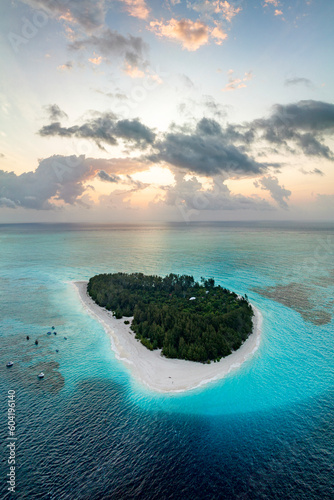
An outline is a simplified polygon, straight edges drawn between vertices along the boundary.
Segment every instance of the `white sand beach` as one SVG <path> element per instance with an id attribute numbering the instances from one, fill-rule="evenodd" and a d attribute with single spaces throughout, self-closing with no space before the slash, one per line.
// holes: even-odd
<path id="1" fill-rule="evenodd" d="M 206 364 L 176 359 L 168 359 L 160 355 L 160 350 L 150 351 L 135 339 L 135 334 L 130 330 L 129 325 L 124 325 L 124 320 L 128 319 L 131 324 L 132 318 L 115 319 L 110 312 L 96 304 L 87 293 L 87 281 L 75 281 L 74 284 L 84 307 L 89 314 L 101 323 L 111 339 L 111 346 L 119 360 L 127 365 L 135 378 L 152 390 L 160 392 L 180 392 L 196 388 L 215 380 L 221 379 L 232 371 L 237 369 L 254 354 L 259 347 L 262 321 L 262 316 L 259 310 L 253 306 L 255 314 L 253 319 L 254 325 L 254 331 L 239 349 L 217 363 Z"/>

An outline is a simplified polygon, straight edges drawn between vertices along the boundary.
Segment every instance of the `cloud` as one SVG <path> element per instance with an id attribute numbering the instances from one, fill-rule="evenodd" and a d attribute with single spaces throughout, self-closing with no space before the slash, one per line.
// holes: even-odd
<path id="1" fill-rule="evenodd" d="M 333 161 L 334 159 L 334 154 L 325 143 L 325 137 L 333 136 L 334 130 L 334 105 L 330 103 L 310 100 L 304 100 L 293 104 L 283 105 L 275 105 L 272 114 L 267 118 L 263 118 L 255 120 L 239 128 L 241 137 L 243 133 L 247 133 L 250 142 L 258 139 L 257 133 L 261 133 L 260 138 L 278 146 L 283 146 L 291 153 L 297 153 L 301 150 L 306 156 L 317 156 Z M 290 144 L 298 149 L 297 150 L 291 149 Z M 236 132 L 239 127 L 235 127 Z"/>
<path id="2" fill-rule="evenodd" d="M 97 175 L 100 179 L 107 182 L 116 183 L 120 182 L 120 177 L 113 174 L 109 174 L 107 173 L 103 170 L 100 170 Z"/>
<path id="3" fill-rule="evenodd" d="M 55 121 L 59 119 L 64 119 L 68 118 L 68 115 L 63 111 L 60 108 L 57 104 L 55 104 L 51 105 L 45 106 L 45 108 L 49 115 L 49 117 L 51 121 Z"/>
<path id="4" fill-rule="evenodd" d="M 73 25 L 78 25 L 83 30 L 88 33 L 91 33 L 104 25 L 106 11 L 105 0 L 96 0 L 93 2 L 89 0 L 21 0 L 26 4 L 36 9 L 42 9 L 51 17 L 61 20 Z"/>
<path id="5" fill-rule="evenodd" d="M 94 57 L 89 58 L 88 61 L 95 65 L 100 65 L 103 59 L 102 56 L 98 56 L 97 54 L 94 54 Z"/>
<path id="6" fill-rule="evenodd" d="M 282 10 L 276 9 L 275 10 L 274 15 L 277 16 L 282 16 L 283 14 Z"/>
<path id="7" fill-rule="evenodd" d="M 142 38 L 130 35 L 124 36 L 117 32 L 109 29 L 105 29 L 98 34 L 94 34 L 89 37 L 74 40 L 69 44 L 69 48 L 73 51 L 87 50 L 91 49 L 97 52 L 106 58 L 107 62 L 115 58 L 123 58 L 125 62 L 133 66 L 140 67 L 144 67 L 148 64 L 143 54 L 147 51 L 147 45 L 143 42 Z"/>
<path id="8" fill-rule="evenodd" d="M 127 11 L 131 16 L 136 17 L 140 19 L 147 19 L 148 16 L 150 12 L 150 10 L 147 5 L 145 1 L 146 0 L 118 0 L 123 3 L 124 3 Z"/>
<path id="9" fill-rule="evenodd" d="M 0 158 L 5 158 L 5 155 L 2 153 L 0 153 Z"/>
<path id="10" fill-rule="evenodd" d="M 245 72 L 244 76 L 241 78 L 237 78 L 233 77 L 234 70 L 229 70 L 228 74 L 230 75 L 229 77 L 229 81 L 226 85 L 222 90 L 223 92 L 236 90 L 242 88 L 246 88 L 246 82 L 252 80 L 253 76 L 251 71 L 247 72 Z"/>
<path id="11" fill-rule="evenodd" d="M 217 23 L 216 22 L 216 26 L 211 31 L 211 36 L 217 41 L 215 42 L 217 45 L 221 45 L 224 40 L 227 39 L 228 36 L 227 35 L 223 30 L 221 26 Z"/>
<path id="12" fill-rule="evenodd" d="M 111 160 L 86 158 L 82 156 L 64 156 L 56 155 L 40 161 L 36 170 L 17 175 L 13 172 L 7 172 L 0 170 L 0 206 L 11 208 L 23 208 L 41 210 L 49 210 L 58 208 L 56 202 L 71 204 L 81 203 L 81 198 L 87 188 L 86 183 L 94 178 L 102 169 L 109 180 L 113 177 L 115 181 L 124 182 L 116 175 L 126 173 L 129 179 L 128 172 L 135 172 L 146 169 L 148 166 L 134 160 L 109 159 Z"/>
<path id="13" fill-rule="evenodd" d="M 224 132 L 218 122 L 212 119 L 203 118 L 197 124 L 195 129 L 186 134 L 183 130 L 179 131 L 174 131 L 166 133 L 162 140 L 158 141 L 154 145 L 156 152 L 148 157 L 152 162 L 159 162 L 163 161 L 190 172 L 206 175 L 215 175 L 223 172 L 231 174 L 253 175 L 260 173 L 267 168 L 268 164 L 261 164 L 256 161 L 232 144 L 229 137 Z"/>
<path id="14" fill-rule="evenodd" d="M 322 176 L 326 175 L 320 170 L 321 169 L 315 168 L 311 171 L 306 171 L 302 168 L 299 170 L 305 175 L 313 174 Z"/>
<path id="15" fill-rule="evenodd" d="M 218 177 L 214 178 L 212 187 L 205 189 L 199 180 L 195 177 L 186 180 L 183 175 L 178 175 L 176 184 L 172 186 L 163 186 L 162 189 L 165 194 L 161 201 L 167 205 L 176 206 L 183 211 L 205 211 L 209 210 L 213 211 L 232 210 L 273 210 L 273 207 L 266 201 L 258 197 L 248 197 L 241 195 L 233 195 L 225 184 L 223 180 Z"/>
<path id="16" fill-rule="evenodd" d="M 269 5 L 271 5 L 275 7 L 278 7 L 279 5 L 279 1 L 277 0 L 264 0 L 264 5 L 265 7 Z"/>
<path id="17" fill-rule="evenodd" d="M 55 197 L 59 200 L 72 204 L 81 196 L 84 190 L 83 183 L 89 176 L 90 166 L 82 157 L 68 157 L 55 156 L 41 161 L 35 172 L 29 172 L 18 175 L 12 172 L 8 172 L 0 171 L 0 198 L 9 200 L 13 208 L 20 207 L 42 210 L 50 209 L 56 206 L 49 200 Z M 64 166 L 61 177 L 58 175 L 60 166 Z M 9 206 L 8 200 L 6 206 Z"/>
<path id="18" fill-rule="evenodd" d="M 229 22 L 242 10 L 241 7 L 235 7 L 227 1 L 215 0 L 196 0 L 188 2 L 188 6 L 193 9 L 193 10 L 209 16 L 213 16 L 220 15 L 224 19 Z"/>
<path id="19" fill-rule="evenodd" d="M 142 71 L 136 66 L 132 66 L 131 64 L 127 63 L 126 62 L 124 70 L 126 74 L 132 78 L 143 78 L 145 77 L 145 73 Z"/>
<path id="20" fill-rule="evenodd" d="M 0 207 L 12 208 L 16 208 L 15 202 L 9 199 L 4 197 L 0 197 Z M 0 179 L 1 177 L 1 172 L 3 171 L 0 171 Z"/>
<path id="21" fill-rule="evenodd" d="M 253 182 L 256 187 L 261 187 L 261 189 L 269 191 L 271 196 L 276 202 L 280 208 L 287 210 L 288 206 L 287 202 L 291 194 L 291 191 L 284 188 L 284 186 L 280 186 L 277 178 L 270 175 L 263 177 L 257 181 Z"/>
<path id="22" fill-rule="evenodd" d="M 313 87 L 313 83 L 309 79 L 301 77 L 293 77 L 295 78 L 286 79 L 284 83 L 285 86 L 303 85 L 304 85 L 309 88 L 311 88 Z"/>
<path id="23" fill-rule="evenodd" d="M 73 66 L 73 62 L 72 61 L 68 61 L 68 62 L 62 65 L 60 65 L 56 68 L 60 71 L 68 71 L 72 70 Z"/>
<path id="24" fill-rule="evenodd" d="M 188 19 L 177 20 L 173 18 L 168 21 L 150 21 L 150 28 L 157 36 L 162 37 L 180 42 L 185 50 L 196 51 L 202 46 L 207 44 L 211 37 L 217 45 L 221 45 L 223 41 L 227 38 L 227 35 L 217 21 L 214 21 L 214 27 L 210 27 L 205 23 L 199 20 L 195 21 Z"/>
<path id="25" fill-rule="evenodd" d="M 62 127 L 60 122 L 54 122 L 49 125 L 43 126 L 39 131 L 40 136 L 78 137 L 77 138 L 93 139 L 98 146 L 103 149 L 102 142 L 113 146 L 117 145 L 119 139 L 124 140 L 127 145 L 143 149 L 152 144 L 155 138 L 155 133 L 149 128 L 144 125 L 137 119 L 130 120 L 126 119 L 122 120 L 118 120 L 114 114 L 110 113 L 101 113 L 100 115 L 90 120 L 83 124 L 70 127 Z"/>
<path id="26" fill-rule="evenodd" d="M 208 43 L 209 37 L 209 30 L 207 25 L 200 21 L 193 21 L 189 19 L 182 19 L 179 21 L 173 18 L 165 22 L 161 21 L 154 21 L 150 22 L 150 29 L 158 36 L 167 38 L 179 41 L 186 50 L 195 51 L 200 47 Z"/>
<path id="27" fill-rule="evenodd" d="M 149 184 L 144 183 L 140 181 L 132 179 L 132 177 L 131 176 L 127 174 L 122 178 L 114 174 L 109 174 L 103 170 L 102 170 L 98 172 L 97 176 L 98 176 L 100 180 L 107 182 L 114 183 L 121 183 L 123 184 L 132 186 L 132 192 L 138 190 L 145 189 Z"/>

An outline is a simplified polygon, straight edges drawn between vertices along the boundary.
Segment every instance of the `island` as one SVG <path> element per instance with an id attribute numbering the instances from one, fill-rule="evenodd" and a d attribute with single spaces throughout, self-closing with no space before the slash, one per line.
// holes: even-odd
<path id="1" fill-rule="evenodd" d="M 94 275 L 88 282 L 74 282 L 82 302 L 89 313 L 100 321 L 112 338 L 112 347 L 117 357 L 129 366 L 136 379 L 152 389 L 164 392 L 176 392 L 194 388 L 223 377 L 246 361 L 258 349 L 260 337 L 261 315 L 257 309 L 249 303 L 247 295 L 241 296 L 215 284 L 215 280 L 202 278 L 200 283 L 195 281 L 192 276 L 171 274 L 164 277 L 156 276 L 148 276 L 141 273 L 128 274 L 124 273 Z"/>
<path id="2" fill-rule="evenodd" d="M 141 273 L 128 274 L 122 273 L 102 274 L 90 278 L 87 289 L 88 293 L 99 306 L 113 312 L 114 318 L 133 317 L 130 328 L 145 347 L 151 350 L 160 349 L 162 356 L 200 362 L 219 361 L 239 348 L 252 332 L 252 319 L 254 312 L 247 299 L 216 284 L 214 279 L 201 278 L 201 285 L 192 276 L 171 274 L 164 277 L 156 276 L 148 276 Z"/>

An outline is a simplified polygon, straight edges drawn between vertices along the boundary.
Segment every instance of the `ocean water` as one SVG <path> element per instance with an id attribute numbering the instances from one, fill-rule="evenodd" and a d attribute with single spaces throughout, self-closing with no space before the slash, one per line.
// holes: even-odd
<path id="1" fill-rule="evenodd" d="M 97 226 L 32 224 L 0 226 L 0 336 L 1 438 L 0 497 L 26 499 L 306 499 L 334 499 L 333 451 L 334 447 L 333 424 L 334 364 L 333 360 L 334 262 L 334 225 L 327 223 L 200 223 L 196 224 L 126 225 Z M 125 366 L 115 358 L 104 330 L 82 307 L 71 281 L 86 279 L 98 273 L 118 271 L 164 274 L 174 272 L 215 278 L 216 282 L 241 294 L 246 293 L 263 314 L 261 345 L 253 357 L 224 379 L 185 393 L 168 395 L 151 392 L 134 380 Z M 7 492 L 8 457 L 7 400 L 9 391 L 15 391 L 16 415 L 16 494 Z M 46 335 L 53 324 L 58 335 Z M 14 360 L 14 366 L 8 370 L 5 365 L 8 360 Z M 36 378 L 40 370 L 46 374 L 43 380 Z"/>

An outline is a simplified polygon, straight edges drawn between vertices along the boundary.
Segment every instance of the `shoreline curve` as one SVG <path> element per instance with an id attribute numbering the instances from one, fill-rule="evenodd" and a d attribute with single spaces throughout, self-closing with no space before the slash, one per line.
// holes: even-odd
<path id="1" fill-rule="evenodd" d="M 254 311 L 253 324 L 253 332 L 246 340 L 237 351 L 215 363 L 206 364 L 190 361 L 166 358 L 160 355 L 161 350 L 150 351 L 137 340 L 129 325 L 124 325 L 124 318 L 120 319 L 114 318 L 111 312 L 97 305 L 87 293 L 87 287 L 88 281 L 72 281 L 71 283 L 77 292 L 83 306 L 87 313 L 101 323 L 111 340 L 111 348 L 115 352 L 116 358 L 126 365 L 135 379 L 145 385 L 148 389 L 162 393 L 177 393 L 195 389 L 221 379 L 240 367 L 243 363 L 252 357 L 259 347 L 260 343 L 262 322 L 262 314 L 255 306 L 251 304 Z M 132 318 L 127 318 L 131 324 Z"/>

